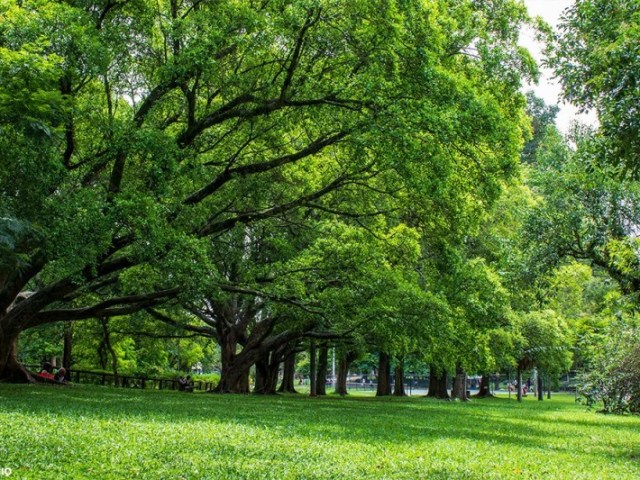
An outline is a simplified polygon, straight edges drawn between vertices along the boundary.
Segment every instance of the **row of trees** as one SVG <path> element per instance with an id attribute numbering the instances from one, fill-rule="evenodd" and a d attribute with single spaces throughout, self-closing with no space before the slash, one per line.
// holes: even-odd
<path id="1" fill-rule="evenodd" d="M 323 370 L 328 345 L 339 347 L 339 378 L 342 384 L 351 362 L 367 351 L 379 354 L 380 394 L 388 393 L 391 359 L 400 367 L 410 354 L 429 364 L 435 393 L 446 395 L 446 373 L 456 373 L 455 396 L 465 398 L 464 372 L 537 367 L 551 374 L 589 357 L 591 323 L 619 314 L 634 291 L 633 178 L 621 183 L 606 170 L 634 164 L 617 143 L 619 163 L 593 161 L 613 136 L 611 128 L 575 135 L 575 149 L 552 128 L 554 110 L 519 93 L 523 82 L 536 76 L 535 62 L 517 43 L 520 26 L 529 21 L 525 8 L 516 1 L 350 2 L 323 0 L 268 1 L 56 2 L 37 1 L 1 3 L 0 57 L 0 145 L 5 154 L 0 172 L 0 378 L 17 382 L 31 379 L 16 357 L 20 333 L 62 322 L 101 318 L 101 348 L 108 350 L 108 318 L 115 318 L 141 346 L 143 336 L 197 335 L 214 340 L 221 350 L 220 392 L 247 392 L 250 368 L 256 367 L 256 392 L 273 392 L 280 364 L 290 379 L 296 353 L 309 347 Z M 569 86 L 582 82 L 567 70 L 574 36 L 585 26 L 576 20 L 589 2 L 578 2 L 551 57 Z M 602 181 L 602 189 L 590 197 L 595 181 Z"/>
<path id="2" fill-rule="evenodd" d="M 436 237 L 445 244 L 459 238 L 500 191 L 500 184 L 514 173 L 525 127 L 520 77 L 531 72 L 533 63 L 516 45 L 517 29 L 526 18 L 524 9 L 511 2 L 423 2 L 166 2 L 114 3 L 4 2 L 1 45 L 3 76 L 1 115 L 6 168 L 1 171 L 3 226 L 7 255 L 0 294 L 0 376 L 18 381 L 29 376 L 16 360 L 16 341 L 22 331 L 48 323 L 125 315 L 144 311 L 160 321 L 182 321 L 181 317 L 198 317 L 223 348 L 223 365 L 232 365 L 220 389 L 238 391 L 246 365 L 302 335 L 352 329 L 375 312 L 376 296 L 396 294 L 418 274 L 410 268 L 421 238 Z M 390 252 L 388 239 L 407 248 Z"/>

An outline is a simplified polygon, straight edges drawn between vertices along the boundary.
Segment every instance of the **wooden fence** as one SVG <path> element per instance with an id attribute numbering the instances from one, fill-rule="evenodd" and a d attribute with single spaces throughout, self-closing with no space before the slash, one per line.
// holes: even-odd
<path id="1" fill-rule="evenodd" d="M 157 378 L 107 373 L 73 369 L 68 371 L 66 375 L 67 380 L 76 383 L 99 385 L 126 388 L 154 389 L 161 390 L 179 390 L 178 379 Z M 217 383 L 198 380 L 193 380 L 193 390 L 198 390 L 205 391 L 213 389 Z M 41 367 L 35 366 L 29 366 L 33 371 L 37 371 Z"/>

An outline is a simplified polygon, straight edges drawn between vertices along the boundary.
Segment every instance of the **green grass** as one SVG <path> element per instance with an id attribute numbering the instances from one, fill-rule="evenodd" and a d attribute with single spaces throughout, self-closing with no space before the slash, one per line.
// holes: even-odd
<path id="1" fill-rule="evenodd" d="M 157 479 L 314 478 L 318 479 L 529 478 L 640 479 L 640 418 L 604 416 L 587 411 L 565 395 L 540 403 L 529 397 L 521 404 L 505 399 L 474 401 L 464 404 L 435 401 L 419 398 L 381 400 L 370 397 L 335 398 L 227 396 L 156 391 L 121 390 L 77 385 L 70 387 L 0 385 L 0 468 L 12 468 L 11 478 L 56 479 L 115 479 L 142 478 Z"/>

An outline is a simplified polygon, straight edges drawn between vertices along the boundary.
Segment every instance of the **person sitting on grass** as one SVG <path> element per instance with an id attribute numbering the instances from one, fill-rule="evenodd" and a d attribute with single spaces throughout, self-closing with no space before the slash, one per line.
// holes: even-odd
<path id="1" fill-rule="evenodd" d="M 186 376 L 188 377 L 184 378 L 182 376 L 178 379 L 178 383 L 179 391 L 193 392 L 193 381 L 191 380 L 191 376 Z"/>
<path id="2" fill-rule="evenodd" d="M 189 392 L 193 392 L 194 388 L 194 384 L 192 378 L 191 380 L 191 376 L 187 376 L 185 380 L 186 384 L 185 385 L 185 391 Z"/>
<path id="3" fill-rule="evenodd" d="M 67 384 L 66 373 L 66 369 L 63 367 L 58 370 L 53 378 L 56 382 L 65 384 L 66 382 Z"/>
<path id="4" fill-rule="evenodd" d="M 54 380 L 54 375 L 52 372 L 52 367 L 51 363 L 47 362 L 45 362 L 42 367 L 41 371 L 37 375 L 43 379 L 50 380 Z"/>

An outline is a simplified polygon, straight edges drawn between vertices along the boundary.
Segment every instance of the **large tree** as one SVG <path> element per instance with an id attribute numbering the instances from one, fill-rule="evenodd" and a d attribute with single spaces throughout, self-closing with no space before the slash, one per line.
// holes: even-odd
<path id="1" fill-rule="evenodd" d="M 384 177 L 387 194 L 410 189 L 423 208 L 449 206 L 464 198 L 469 205 L 495 194 L 498 179 L 513 172 L 523 129 L 520 77 L 533 69 L 530 57 L 516 46 L 518 26 L 525 18 L 525 10 L 514 2 L 385 2 L 285 1 L 51 2 L 39 0 L 22 2 L 3 1 L 0 7 L 4 20 L 0 35 L 0 72 L 5 79 L 0 85 L 0 145 L 4 153 L 0 175 L 0 210 L 4 250 L 10 250 L 0 276 L 0 379 L 29 379 L 16 360 L 16 341 L 21 331 L 47 323 L 124 315 L 177 299 L 180 303 L 200 293 L 198 279 L 215 270 L 209 258 L 210 245 L 230 230 L 308 207 L 353 214 L 346 206 L 374 189 L 373 180 Z"/>
<path id="2" fill-rule="evenodd" d="M 640 192 L 638 182 L 631 179 L 618 177 L 609 165 L 598 163 L 601 142 L 588 131 L 582 131 L 574 138 L 577 148 L 571 149 L 567 140 L 561 137 L 557 131 L 550 131 L 542 143 L 537 157 L 538 167 L 531 172 L 530 183 L 543 199 L 529 215 L 525 237 L 531 247 L 531 268 L 543 272 L 556 266 L 568 258 L 586 261 L 605 272 L 617 281 L 622 291 L 627 294 L 636 294 L 640 288 L 640 279 L 637 272 L 638 259 L 634 252 L 636 242 L 635 233 L 640 222 Z"/>
<path id="3" fill-rule="evenodd" d="M 576 0 L 561 18 L 559 32 L 551 42 L 550 62 L 562 84 L 565 98 L 586 110 L 592 110 L 597 113 L 600 125 L 599 132 L 602 144 L 598 152 L 599 160 L 628 171 L 637 177 L 640 166 L 640 122 L 636 107 L 640 101 L 639 86 L 640 57 L 638 53 L 640 6 L 636 0 Z"/>

